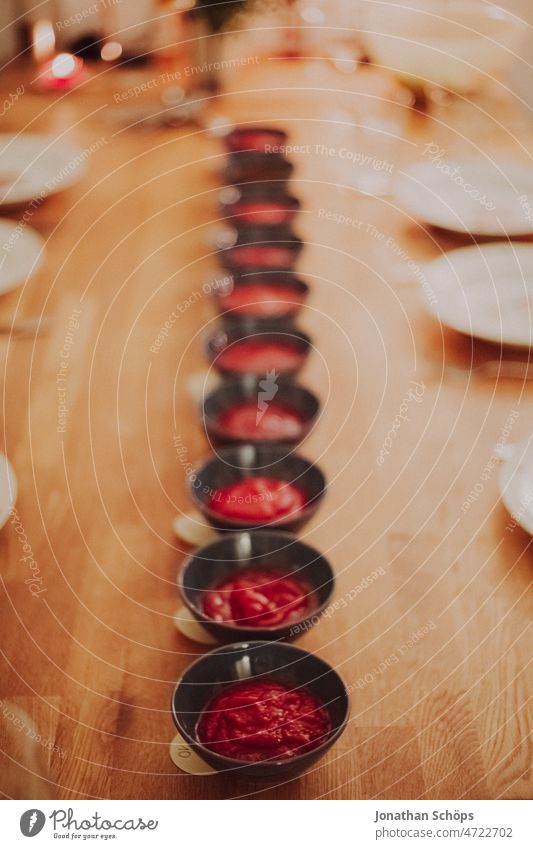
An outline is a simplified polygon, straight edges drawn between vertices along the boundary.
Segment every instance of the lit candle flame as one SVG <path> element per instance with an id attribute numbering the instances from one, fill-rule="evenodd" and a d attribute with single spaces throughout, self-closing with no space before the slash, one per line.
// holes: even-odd
<path id="1" fill-rule="evenodd" d="M 67 53 L 60 53 L 52 60 L 51 71 L 52 75 L 57 79 L 65 79 L 71 76 L 76 69 L 76 62 L 75 57 Z"/>
<path id="2" fill-rule="evenodd" d="M 51 21 L 42 19 L 37 21 L 33 28 L 33 41 L 32 39 L 33 54 L 35 61 L 39 63 L 48 58 L 53 54 L 55 46 L 55 35 L 53 25 Z"/>

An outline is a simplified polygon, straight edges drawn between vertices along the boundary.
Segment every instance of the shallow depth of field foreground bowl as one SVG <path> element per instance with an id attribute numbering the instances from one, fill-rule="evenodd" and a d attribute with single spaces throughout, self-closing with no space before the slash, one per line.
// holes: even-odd
<path id="1" fill-rule="evenodd" d="M 349 715 L 349 699 L 345 684 L 333 668 L 319 657 L 287 643 L 279 642 L 249 641 L 219 648 L 203 656 L 186 669 L 176 686 L 172 700 L 172 715 L 178 731 L 202 759 L 219 771 L 231 771 L 238 775 L 260 779 L 283 779 L 304 771 L 323 756 L 344 731 Z M 199 742 L 196 727 L 201 713 L 213 696 L 232 684 L 264 677 L 275 680 L 291 688 L 305 688 L 320 699 L 329 712 L 332 728 L 327 738 L 313 750 L 291 758 L 251 763 L 218 755 Z"/>

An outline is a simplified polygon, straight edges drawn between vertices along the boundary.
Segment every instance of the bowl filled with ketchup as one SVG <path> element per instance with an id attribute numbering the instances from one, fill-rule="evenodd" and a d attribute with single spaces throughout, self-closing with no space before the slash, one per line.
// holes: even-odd
<path id="1" fill-rule="evenodd" d="M 300 527 L 314 515 L 325 493 L 326 483 L 324 476 L 318 467 L 300 455 L 293 452 L 288 445 L 259 442 L 234 445 L 221 449 L 216 456 L 209 459 L 195 472 L 190 481 L 191 495 L 197 506 L 208 520 L 219 530 L 253 529 L 273 527 L 289 529 Z"/>
<path id="2" fill-rule="evenodd" d="M 173 719 L 179 732 L 201 758 L 217 770 L 259 779 L 282 778 L 304 771 L 325 754 L 345 730 L 349 714 L 349 699 L 346 686 L 336 671 L 322 659 L 289 643 L 253 640 L 223 646 L 201 657 L 185 670 L 174 691 L 172 702 Z"/>
<path id="3" fill-rule="evenodd" d="M 185 561 L 178 577 L 178 585 L 187 607 L 199 622 L 222 643 L 246 639 L 295 639 L 319 621 L 319 616 L 330 600 L 334 587 L 334 576 L 330 564 L 318 551 L 289 534 L 278 531 L 259 530 L 229 534 L 201 548 Z"/>
<path id="4" fill-rule="evenodd" d="M 292 270 L 303 247 L 303 241 L 293 233 L 289 227 L 285 226 L 268 227 L 252 226 L 238 228 L 222 228 L 215 237 L 215 243 L 218 248 L 218 257 L 223 267 L 236 273 L 249 269 L 262 270 L 266 269 L 279 270 Z"/>
<path id="5" fill-rule="evenodd" d="M 309 294 L 309 286 L 302 279 L 288 271 L 264 270 L 259 272 L 251 271 L 244 274 L 237 274 L 225 276 L 223 287 L 216 279 L 210 287 L 216 307 L 226 321 L 234 321 L 246 317 L 261 320 L 292 320 L 302 308 Z"/>
<path id="6" fill-rule="evenodd" d="M 267 377 L 259 377 L 252 374 L 243 374 L 226 379 L 204 399 L 201 411 L 205 429 L 210 441 L 219 444 L 226 443 L 263 441 L 274 443 L 297 444 L 307 435 L 313 426 L 320 411 L 320 402 L 314 394 L 289 378 L 277 378 L 275 382 L 269 381 Z"/>
<path id="7" fill-rule="evenodd" d="M 286 184 L 294 169 L 294 165 L 283 156 L 277 153 L 265 153 L 258 151 L 245 151 L 230 152 L 226 158 L 226 163 L 222 170 L 221 179 L 226 184 L 237 184 L 252 182 L 276 182 L 280 188 L 286 188 Z"/>
<path id="8" fill-rule="evenodd" d="M 310 352 L 311 340 L 309 336 L 296 328 L 288 327 L 281 322 L 252 319 L 247 318 L 220 329 L 216 329 L 207 337 L 205 347 L 208 358 L 216 369 L 223 375 L 230 376 L 237 374 L 253 374 L 260 377 L 294 375 L 302 368 Z"/>
<path id="9" fill-rule="evenodd" d="M 254 226 L 260 226 L 271 227 L 288 225 L 294 218 L 300 208 L 300 203 L 297 198 L 285 192 L 267 190 L 251 192 L 245 192 L 242 187 L 228 186 L 220 192 L 219 198 L 221 214 L 232 221 L 235 227 Z"/>
<path id="10" fill-rule="evenodd" d="M 235 128 L 224 135 L 223 140 L 228 151 L 231 152 L 254 151 L 266 154 L 270 153 L 274 153 L 278 154 L 283 151 L 287 141 L 288 136 L 286 132 L 278 128 L 266 126 L 249 125 Z"/>

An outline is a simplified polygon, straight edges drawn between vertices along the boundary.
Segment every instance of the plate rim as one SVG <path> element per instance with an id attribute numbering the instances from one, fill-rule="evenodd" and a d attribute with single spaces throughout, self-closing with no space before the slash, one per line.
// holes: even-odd
<path id="1" fill-rule="evenodd" d="M 449 232 L 490 238 L 521 237 L 533 235 L 533 224 L 524 223 L 523 227 L 516 227 L 501 229 L 479 226 L 470 227 L 459 221 L 451 224 L 439 222 L 433 217 L 415 208 L 405 196 L 402 188 L 410 185 L 407 181 L 408 175 L 416 170 L 427 171 L 433 167 L 429 161 L 416 161 L 398 174 L 393 186 L 392 193 L 394 200 L 402 210 L 416 220 Z M 508 158 L 497 162 L 497 167 L 505 173 L 507 168 L 511 171 L 530 174 L 530 170 L 520 161 Z M 449 166 L 479 164 L 484 161 L 471 157 L 453 158 L 446 162 Z M 533 177 L 531 177 L 532 199 L 533 205 Z"/>
<path id="2" fill-rule="evenodd" d="M 82 149 L 68 139 L 56 139 L 51 133 L 0 132 L 0 165 L 2 157 L 3 148 L 10 140 L 15 141 L 23 139 L 40 140 L 42 144 L 50 146 L 51 151 L 55 145 L 62 146 L 69 151 L 69 162 L 83 153 Z M 43 199 L 68 189 L 77 182 L 87 170 L 87 162 L 82 160 L 59 182 L 47 190 Z M 0 197 L 0 208 L 8 208 L 32 201 L 38 196 L 38 192 L 32 191 L 14 199 Z"/>
<path id="3" fill-rule="evenodd" d="M 6 524 L 17 501 L 18 493 L 18 482 L 16 474 L 12 465 L 5 453 L 0 450 L 0 467 L 3 466 L 5 460 L 6 478 L 10 492 L 10 497 L 9 506 L 4 507 L 0 506 L 0 529 L 2 529 Z M 0 477 L 0 482 L 4 482 L 1 479 Z"/>
<path id="4" fill-rule="evenodd" d="M 46 245 L 44 240 L 40 233 L 34 228 L 27 224 L 20 238 L 21 242 L 25 238 L 34 241 L 38 252 L 31 269 L 29 273 L 20 277 L 17 275 L 5 286 L 2 285 L 1 276 L 1 264 L 0 267 L 0 297 L 18 288 L 33 277 L 41 267 L 44 261 L 46 250 Z M 2 215 L 0 218 L 0 238 L 3 225 L 5 224 L 7 228 L 11 224 L 10 231 L 11 233 L 15 228 L 13 220 Z"/>
<path id="5" fill-rule="evenodd" d="M 502 459 L 500 466 L 498 478 L 498 483 L 501 500 L 509 514 L 511 520 L 533 537 L 533 518 L 529 521 L 532 523 L 528 525 L 527 516 L 525 524 L 522 517 L 518 518 L 522 505 L 517 506 L 509 495 L 513 493 L 516 486 L 513 482 L 517 469 L 516 464 L 522 448 L 526 448 L 531 454 L 532 459 L 531 464 L 533 470 L 533 432 L 529 437 L 512 444 L 512 451 Z"/>
<path id="6" fill-rule="evenodd" d="M 432 289 L 430 276 L 432 267 L 439 265 L 445 266 L 447 257 L 468 254 L 482 255 L 499 251 L 512 251 L 516 253 L 530 254 L 533 260 L 533 243 L 511 243 L 500 239 L 500 241 L 479 245 L 466 245 L 447 251 L 431 260 L 422 264 L 422 268 L 426 282 Z M 443 318 L 439 312 L 437 306 L 428 299 L 421 283 L 419 281 L 419 289 L 422 295 L 422 302 L 425 308 L 441 325 L 461 334 L 494 344 L 521 350 L 533 350 L 533 325 L 531 332 L 531 337 L 529 341 L 510 341 L 505 339 L 502 333 L 499 337 L 488 332 L 478 331 L 473 328 L 469 330 L 459 326 Z"/>

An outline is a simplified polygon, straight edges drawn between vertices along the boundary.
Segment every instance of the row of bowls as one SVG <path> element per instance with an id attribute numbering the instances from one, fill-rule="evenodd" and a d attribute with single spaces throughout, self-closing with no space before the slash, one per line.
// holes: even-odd
<path id="1" fill-rule="evenodd" d="M 291 323 L 310 292 L 307 284 L 292 273 L 303 244 L 288 227 L 300 205 L 285 189 L 293 166 L 281 155 L 265 148 L 281 149 L 287 140 L 284 132 L 267 128 L 245 128 L 232 131 L 224 138 L 228 152 L 224 190 L 221 196 L 222 212 L 235 227 L 218 235 L 217 246 L 221 265 L 230 274 L 230 291 L 267 279 L 269 284 L 293 290 L 296 298 L 286 314 L 273 319 L 239 314 L 225 306 L 225 286 L 213 285 L 212 293 L 222 324 L 206 341 L 206 355 L 225 380 L 203 400 L 201 413 L 208 438 L 218 447 L 216 456 L 206 461 L 196 472 L 190 483 L 191 498 L 207 520 L 218 530 L 231 531 L 193 553 L 183 564 L 177 583 L 188 610 L 204 628 L 225 645 L 201 657 L 184 672 L 173 694 L 172 711 L 177 730 L 203 760 L 218 770 L 262 779 L 293 775 L 305 769 L 323 755 L 343 732 L 349 716 L 349 701 L 345 684 L 335 670 L 320 658 L 286 642 L 315 625 L 333 595 L 335 580 L 329 561 L 315 549 L 286 532 L 301 527 L 315 513 L 325 493 L 326 481 L 319 467 L 292 450 L 311 430 L 320 412 L 320 403 L 315 395 L 292 379 L 310 353 L 311 339 Z M 197 731 L 199 718 L 212 696 L 233 683 L 271 676 L 291 689 L 305 688 L 319 698 L 330 714 L 331 731 L 326 740 L 310 751 L 291 758 L 250 763 L 221 756 L 199 742 Z M 294 439 L 242 442 L 220 426 L 221 414 L 240 403 L 257 400 L 264 373 L 236 372 L 220 364 L 220 353 L 228 346 L 253 337 L 277 342 L 288 337 L 302 353 L 298 367 L 285 372 L 277 380 L 276 400 L 297 413 L 303 425 Z M 314 592 L 315 606 L 301 619 L 266 629 L 212 620 L 203 611 L 202 598 L 205 592 L 240 571 L 265 566 L 299 578 Z M 306 505 L 296 516 L 277 520 L 266 527 L 253 522 L 223 518 L 209 507 L 209 494 L 237 481 L 266 473 L 273 478 L 297 483 L 306 493 Z M 257 206 L 272 201 L 269 213 L 287 211 L 282 225 L 256 226 L 248 224 Z M 282 252 L 269 252 L 271 246 L 282 247 Z"/>

